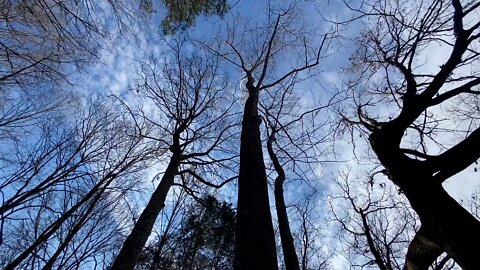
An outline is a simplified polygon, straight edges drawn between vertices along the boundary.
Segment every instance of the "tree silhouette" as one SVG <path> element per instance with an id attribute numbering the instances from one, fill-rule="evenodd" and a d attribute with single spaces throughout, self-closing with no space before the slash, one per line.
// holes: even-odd
<path id="1" fill-rule="evenodd" d="M 404 5 L 398 2 L 365 1 L 360 8 L 350 7 L 367 20 L 366 29 L 359 40 L 360 48 L 353 59 L 353 69 L 359 72 L 363 78 L 372 78 L 364 84 L 361 79 L 351 85 L 360 93 L 356 99 L 359 121 L 368 135 L 369 142 L 378 159 L 385 168 L 384 172 L 392 182 L 396 184 L 407 198 L 420 219 L 422 226 L 410 246 L 406 261 L 406 269 L 422 269 L 431 264 L 444 250 L 464 269 L 478 269 L 477 248 L 472 248 L 480 239 L 480 222 L 467 211 L 446 192 L 442 186 L 445 181 L 473 164 L 480 157 L 478 121 L 476 115 L 478 111 L 475 107 L 480 81 L 478 68 L 475 63 L 479 58 L 478 47 L 480 23 L 477 16 L 480 4 L 475 1 L 459 1 L 431 0 Z M 437 44 L 448 51 L 440 67 L 421 68 L 430 58 L 428 49 Z M 389 106 L 394 106 L 398 109 L 385 116 L 370 109 L 384 101 Z"/>
<path id="2" fill-rule="evenodd" d="M 160 212 L 164 207 L 166 196 L 179 175 L 183 181 L 188 176 L 203 185 L 219 188 L 236 178 L 235 175 L 225 179 L 225 175 L 218 175 L 222 167 L 227 168 L 222 172 L 229 172 L 235 168 L 226 164 L 237 157 L 234 151 L 229 151 L 228 147 L 224 147 L 230 139 L 235 138 L 235 129 L 236 123 L 232 117 L 232 100 L 222 99 L 222 94 L 225 90 L 226 85 L 222 80 L 217 68 L 217 58 L 208 58 L 200 50 L 188 51 L 184 40 L 174 40 L 171 45 L 173 56 L 172 62 L 168 61 L 161 64 L 154 62 L 145 64 L 141 70 L 142 75 L 135 90 L 144 94 L 147 100 L 156 106 L 155 115 L 142 110 L 136 111 L 128 107 L 133 117 L 153 124 L 157 132 L 155 135 L 144 134 L 140 135 L 158 142 L 169 152 L 168 163 L 159 183 L 146 206 L 125 241 L 113 264 L 111 269 L 134 269 L 137 259 L 145 245 Z M 189 190 L 188 184 L 182 183 L 185 188 Z M 202 173 L 208 176 L 206 181 Z"/>

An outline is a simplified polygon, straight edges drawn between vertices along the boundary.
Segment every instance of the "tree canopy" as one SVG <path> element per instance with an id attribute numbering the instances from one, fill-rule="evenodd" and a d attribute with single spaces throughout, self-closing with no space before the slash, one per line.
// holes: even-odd
<path id="1" fill-rule="evenodd" d="M 117 270 L 194 269 L 271 270 L 348 269 L 413 270 L 480 269 L 478 242 L 480 238 L 478 163 L 480 155 L 480 103 L 480 3 L 475 0 L 338 1 L 152 0 L 128 1 L 52 0 L 4 1 L 0 2 L 0 268 L 4 269 L 104 269 Z"/>

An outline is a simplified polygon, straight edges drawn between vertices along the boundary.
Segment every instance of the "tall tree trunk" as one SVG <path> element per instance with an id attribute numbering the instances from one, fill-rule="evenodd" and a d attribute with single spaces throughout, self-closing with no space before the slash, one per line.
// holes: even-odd
<path id="1" fill-rule="evenodd" d="M 467 270 L 480 268 L 478 257 L 480 253 L 480 222 L 465 209 L 444 190 L 441 183 L 436 182 L 427 163 L 417 160 L 411 159 L 404 154 L 399 147 L 400 136 L 395 131 L 396 126 L 389 126 L 373 132 L 370 136 L 370 142 L 379 159 L 388 171 L 389 177 L 403 192 L 418 215 L 422 224 L 422 228 L 427 231 L 432 239 L 437 239 L 439 244 L 445 252 L 455 260 L 460 267 Z"/>
<path id="2" fill-rule="evenodd" d="M 179 152 L 174 152 L 172 156 L 165 172 L 159 184 L 132 230 L 130 234 L 125 241 L 110 270 L 133 270 L 136 265 L 137 260 L 150 235 L 155 222 L 160 212 L 164 207 L 164 205 L 167 194 L 174 182 L 174 179 L 178 171 L 181 156 Z"/>
<path id="3" fill-rule="evenodd" d="M 258 113 L 259 90 L 247 85 L 249 91 L 249 95 L 245 105 L 242 126 L 240 153 L 240 169 L 238 183 L 237 217 L 235 228 L 234 270 L 278 270 L 275 240 L 268 197 L 268 183 L 263 156 L 260 134 L 260 127 L 261 120 Z"/>
<path id="4" fill-rule="evenodd" d="M 281 241 L 284 259 L 286 270 L 300 270 L 299 261 L 297 256 L 291 231 L 285 202 L 284 198 L 284 194 L 283 185 L 286 178 L 285 173 L 273 149 L 273 142 L 275 138 L 275 134 L 273 130 L 272 133 L 269 137 L 267 144 L 267 150 L 274 167 L 277 174 L 277 178 L 275 179 L 274 188 L 275 202 L 280 234 Z"/>

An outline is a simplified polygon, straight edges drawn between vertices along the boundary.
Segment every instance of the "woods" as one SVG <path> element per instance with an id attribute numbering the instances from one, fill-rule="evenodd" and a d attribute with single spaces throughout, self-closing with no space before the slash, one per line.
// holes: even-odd
<path id="1" fill-rule="evenodd" d="M 34 0 L 28 1 L 0 1 L 0 268 L 5 269 L 230 269 L 234 270 L 259 269 L 356 269 L 405 270 L 478 269 L 480 230 L 477 172 L 480 150 L 478 142 L 480 113 L 477 96 L 480 92 L 480 2 L 472 0 L 383 1 L 373 0 L 329 2 L 313 1 L 149 1 L 81 1 Z"/>

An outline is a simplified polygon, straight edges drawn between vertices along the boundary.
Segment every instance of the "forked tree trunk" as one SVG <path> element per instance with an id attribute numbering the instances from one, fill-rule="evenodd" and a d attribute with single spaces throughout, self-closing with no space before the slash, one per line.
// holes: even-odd
<path id="1" fill-rule="evenodd" d="M 235 237 L 234 270 L 273 270 L 278 269 L 276 251 L 275 239 L 268 197 L 268 186 L 260 136 L 260 127 L 261 120 L 258 115 L 258 106 L 259 94 L 257 89 L 249 88 L 249 95 L 245 105 L 242 126 L 240 153 L 240 169 L 238 183 L 237 217 L 235 228 Z"/>
<path id="2" fill-rule="evenodd" d="M 165 172 L 158 186 L 152 195 L 147 205 L 141 214 L 138 220 L 134 226 L 130 234 L 125 241 L 110 270 L 133 270 L 136 264 L 138 258 L 146 243 L 158 216 L 164 205 L 167 194 L 174 182 L 174 179 L 178 171 L 180 160 L 180 152 L 175 152 L 172 156 Z"/>
<path id="3" fill-rule="evenodd" d="M 379 159 L 389 173 L 389 178 L 398 186 L 408 199 L 412 207 L 418 215 L 422 224 L 422 228 L 430 238 L 438 240 L 437 244 L 464 269 L 471 270 L 480 269 L 480 261 L 478 257 L 480 253 L 480 222 L 476 219 L 445 191 L 440 183 L 436 183 L 434 177 L 427 163 L 407 157 L 399 148 L 400 132 L 395 132 L 395 125 L 385 126 L 380 130 L 374 131 L 370 136 L 370 142 Z M 406 269 L 414 269 L 409 267 L 407 262 Z"/>
<path id="4" fill-rule="evenodd" d="M 423 226 L 434 239 L 438 239 L 445 252 L 449 255 L 464 269 L 469 270 L 480 269 L 480 261 L 478 257 L 480 254 L 480 222 L 476 219 L 445 191 L 441 185 L 424 186 L 408 183 L 403 189 L 413 208 L 419 216 Z M 429 179 L 420 179 L 424 181 Z"/>

